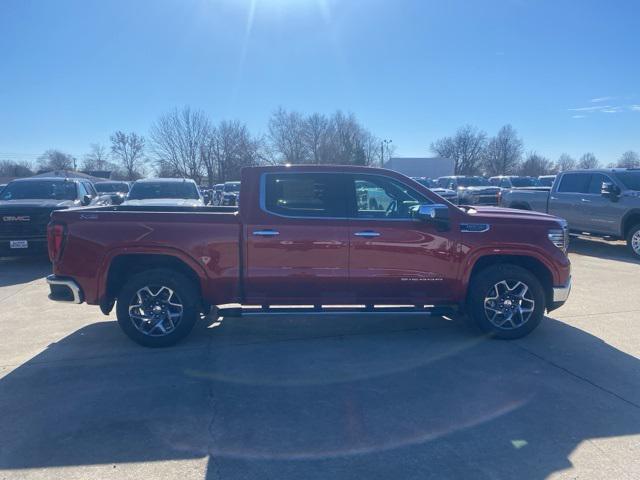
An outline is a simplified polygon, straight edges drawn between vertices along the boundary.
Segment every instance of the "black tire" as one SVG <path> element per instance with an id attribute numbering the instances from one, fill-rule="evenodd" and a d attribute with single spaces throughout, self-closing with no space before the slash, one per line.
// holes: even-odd
<path id="1" fill-rule="evenodd" d="M 158 268 L 144 271 L 135 275 L 128 280 L 118 295 L 116 308 L 118 323 L 126 335 L 131 339 L 142 346 L 155 348 L 171 346 L 177 343 L 190 333 L 199 317 L 201 310 L 201 301 L 198 287 L 193 281 L 184 275 L 173 270 Z M 138 292 L 148 286 L 151 293 L 156 293 L 160 304 L 169 291 L 173 292 L 168 300 L 174 313 L 181 312 L 181 316 L 172 329 L 165 320 L 153 322 L 135 321 L 130 314 L 130 306 L 134 307 L 136 302 L 140 303 Z M 147 326 L 160 324 L 159 328 L 154 326 L 150 333 L 144 333 L 135 324 L 143 325 L 142 330 Z M 156 298 L 151 295 L 144 293 L 145 298 Z M 180 304 L 182 308 L 178 309 L 174 304 Z M 134 309 L 133 312 L 139 312 L 144 310 Z M 159 291 L 165 286 L 168 290 Z M 160 329 L 169 331 L 164 334 Z M 154 315 L 151 311 L 148 315 Z"/>
<path id="2" fill-rule="evenodd" d="M 474 275 L 470 282 L 467 306 L 467 312 L 471 319 L 479 329 L 495 338 L 504 339 L 514 339 L 526 336 L 538 326 L 544 316 L 546 305 L 544 289 L 537 277 L 527 270 L 516 265 L 506 264 L 499 264 L 485 269 Z M 517 286 L 519 282 L 527 287 L 525 297 L 520 300 L 516 298 L 524 288 Z M 524 321 L 525 313 L 520 313 L 517 304 L 524 310 L 533 309 Z M 490 308 L 495 307 L 497 310 L 489 310 L 493 316 L 493 323 L 485 307 Z M 510 316 L 503 313 L 493 314 L 497 311 L 507 311 L 511 307 Z M 495 325 L 502 323 L 502 327 Z M 498 299 L 492 300 L 495 295 Z M 508 289 L 513 286 L 513 291 Z"/>
<path id="3" fill-rule="evenodd" d="M 627 246 L 632 255 L 637 259 L 640 259 L 640 224 L 636 224 L 630 229 L 627 235 L 626 242 L 627 240 Z M 634 249 L 634 237 L 636 237 L 636 245 Z"/>

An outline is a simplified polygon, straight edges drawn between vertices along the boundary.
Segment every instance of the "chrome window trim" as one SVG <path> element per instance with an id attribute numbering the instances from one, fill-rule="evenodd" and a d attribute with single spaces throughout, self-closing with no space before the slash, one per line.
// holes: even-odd
<path id="1" fill-rule="evenodd" d="M 340 173 L 333 171 L 314 171 L 312 172 L 284 172 L 280 173 L 272 172 L 265 172 L 261 174 L 259 185 L 260 192 L 259 197 L 259 207 L 263 212 L 277 217 L 290 219 L 337 220 L 377 221 L 392 222 L 413 222 L 416 220 L 410 218 L 400 219 L 363 218 L 355 217 L 325 217 L 303 216 L 294 216 L 281 214 L 271 211 L 266 208 L 266 175 L 293 175 L 305 173 L 318 174 L 336 174 L 340 175 Z M 365 175 L 375 176 L 387 179 L 390 176 L 373 173 L 366 173 Z M 402 182 L 400 182 L 408 188 L 412 188 Z"/>

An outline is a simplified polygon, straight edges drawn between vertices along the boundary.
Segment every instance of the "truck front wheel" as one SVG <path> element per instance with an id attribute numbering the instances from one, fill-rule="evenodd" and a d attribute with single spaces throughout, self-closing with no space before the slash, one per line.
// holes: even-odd
<path id="1" fill-rule="evenodd" d="M 635 224 L 629 231 L 627 238 L 627 245 L 629 249 L 635 258 L 640 258 L 640 224 Z"/>
<path id="2" fill-rule="evenodd" d="M 525 336 L 535 329 L 543 319 L 545 308 L 545 296 L 543 288 L 539 280 L 529 271 L 516 265 L 500 264 L 485 269 L 477 273 L 471 280 L 468 298 L 468 312 L 471 318 L 482 331 L 496 338 L 507 339 L 513 339 Z"/>
<path id="3" fill-rule="evenodd" d="M 117 297 L 117 316 L 119 325 L 128 337 L 139 344 L 148 347 L 167 347 L 175 344 L 188 335 L 194 326 L 199 314 L 199 296 L 197 288 L 190 279 L 178 272 L 167 269 L 152 269 L 136 274 L 127 281 Z"/>

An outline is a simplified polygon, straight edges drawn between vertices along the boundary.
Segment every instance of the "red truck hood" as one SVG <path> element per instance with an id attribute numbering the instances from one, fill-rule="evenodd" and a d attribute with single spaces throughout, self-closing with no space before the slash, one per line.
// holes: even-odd
<path id="1" fill-rule="evenodd" d="M 512 209 L 499 207 L 483 206 L 473 206 L 467 210 L 467 213 L 474 218 L 495 219 L 509 219 L 518 220 L 541 221 L 560 220 L 560 218 L 549 214 L 528 210 Z"/>

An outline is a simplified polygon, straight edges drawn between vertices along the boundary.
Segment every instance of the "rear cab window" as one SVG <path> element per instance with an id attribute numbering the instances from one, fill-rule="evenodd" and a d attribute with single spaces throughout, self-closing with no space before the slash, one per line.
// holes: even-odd
<path id="1" fill-rule="evenodd" d="M 347 218 L 347 197 L 344 185 L 346 176 L 342 174 L 324 173 L 266 173 L 263 178 L 264 184 L 262 203 L 263 209 L 270 213 L 288 217 Z"/>
<path id="2" fill-rule="evenodd" d="M 563 175 L 558 186 L 558 193 L 580 193 L 584 194 L 589 193 L 589 189 L 591 178 L 591 173 L 569 173 Z"/>

